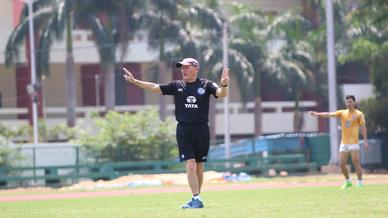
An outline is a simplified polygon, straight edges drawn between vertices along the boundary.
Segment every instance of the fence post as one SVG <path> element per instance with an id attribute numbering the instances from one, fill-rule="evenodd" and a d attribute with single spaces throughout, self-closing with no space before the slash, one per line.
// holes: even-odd
<path id="1" fill-rule="evenodd" d="M 78 183 L 79 179 L 79 146 L 76 146 L 76 183 Z"/>
<path id="2" fill-rule="evenodd" d="M 255 145 L 256 141 L 255 138 L 253 138 L 252 143 L 252 151 L 254 163 L 254 166 L 257 167 L 258 163 L 257 165 L 257 161 L 256 148 L 255 149 L 256 145 L 255 147 L 256 143 Z"/>
<path id="3" fill-rule="evenodd" d="M 35 186 L 37 184 L 36 171 L 36 148 L 34 145 L 33 150 L 33 172 Z"/>
<path id="4" fill-rule="evenodd" d="M 252 140 L 252 154 L 254 154 L 255 156 L 256 152 L 255 143 L 256 141 L 254 137 Z"/>

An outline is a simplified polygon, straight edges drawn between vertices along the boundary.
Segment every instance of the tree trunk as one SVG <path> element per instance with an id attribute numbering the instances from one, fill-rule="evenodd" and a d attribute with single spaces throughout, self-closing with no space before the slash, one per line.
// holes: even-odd
<path id="1" fill-rule="evenodd" d="M 254 102 L 255 103 L 254 107 L 254 111 L 255 127 L 255 137 L 261 136 L 262 134 L 262 103 L 261 96 L 256 96 Z"/>
<path id="2" fill-rule="evenodd" d="M 76 85 L 75 70 L 74 59 L 72 51 L 68 51 L 66 55 L 66 66 L 65 70 L 66 76 L 66 87 L 67 107 L 67 125 L 70 127 L 74 127 L 76 122 Z"/>
<path id="3" fill-rule="evenodd" d="M 115 72 L 114 63 L 108 63 L 104 68 L 104 91 L 105 103 L 106 111 L 109 111 L 114 110 L 115 104 Z"/>
<path id="4" fill-rule="evenodd" d="M 166 79 L 167 69 L 166 64 L 164 61 L 160 61 L 158 64 L 158 68 L 159 70 L 157 78 L 158 78 L 158 83 L 160 84 L 164 84 L 166 83 Z M 159 95 L 159 111 L 160 119 L 164 121 L 166 119 L 167 115 L 167 104 L 165 96 L 161 95 Z"/>
<path id="5" fill-rule="evenodd" d="M 294 132 L 301 132 L 301 131 L 303 127 L 304 121 L 303 112 L 299 110 L 296 110 L 294 113 Z"/>
<path id="6" fill-rule="evenodd" d="M 72 27 L 71 18 L 69 14 L 67 14 L 66 21 L 66 49 L 67 53 L 66 54 L 66 64 L 65 68 L 66 80 L 66 86 L 67 108 L 67 125 L 70 127 L 74 127 L 76 123 L 76 101 L 77 103 L 76 94 L 76 85 L 75 68 L 73 52 L 72 45 Z"/>
<path id="7" fill-rule="evenodd" d="M 295 108 L 294 115 L 294 132 L 301 132 L 304 122 L 303 116 L 303 112 L 301 110 L 299 105 L 301 97 L 301 91 L 296 91 Z M 298 90 L 300 88 L 296 87 L 296 90 Z"/>
<path id="8" fill-rule="evenodd" d="M 318 15 L 318 11 L 321 6 L 321 1 L 319 1 L 316 3 L 310 0 L 302 0 L 303 10 L 304 17 L 308 18 L 311 22 L 312 23 L 314 28 L 318 28 L 320 25 L 320 20 Z"/>

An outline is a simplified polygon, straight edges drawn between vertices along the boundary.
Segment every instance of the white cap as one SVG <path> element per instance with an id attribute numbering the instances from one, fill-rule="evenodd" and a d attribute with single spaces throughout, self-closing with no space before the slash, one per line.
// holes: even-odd
<path id="1" fill-rule="evenodd" d="M 193 58 L 186 58 L 181 61 L 177 63 L 176 62 L 176 67 L 179 68 L 182 66 L 186 66 L 191 65 L 195 67 L 199 67 L 199 64 L 197 60 Z"/>

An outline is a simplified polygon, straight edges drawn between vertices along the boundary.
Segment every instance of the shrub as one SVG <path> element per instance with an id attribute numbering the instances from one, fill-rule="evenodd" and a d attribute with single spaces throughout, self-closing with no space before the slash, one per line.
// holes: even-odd
<path id="1" fill-rule="evenodd" d="M 134 114 L 125 113 L 121 114 L 117 112 L 108 112 L 105 117 L 95 117 L 94 120 L 96 129 L 92 130 L 83 131 L 80 135 L 78 142 L 85 147 L 89 154 L 98 160 L 115 161 L 129 161 L 152 160 L 163 160 L 175 158 L 177 154 L 177 148 L 175 138 L 175 123 L 171 120 L 161 121 L 156 110 L 152 109 L 148 109 Z"/>

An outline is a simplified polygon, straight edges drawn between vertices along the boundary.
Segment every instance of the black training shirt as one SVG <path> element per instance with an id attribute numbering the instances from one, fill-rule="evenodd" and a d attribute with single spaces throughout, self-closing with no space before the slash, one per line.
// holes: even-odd
<path id="1" fill-rule="evenodd" d="M 206 79 L 201 79 L 197 78 L 195 82 L 191 83 L 187 83 L 182 80 L 173 81 L 169 83 L 164 85 L 159 85 L 163 95 L 174 95 L 175 111 L 176 120 L 179 122 L 192 123 L 208 123 L 209 103 L 210 95 L 214 95 L 216 98 L 216 91 L 219 87 L 216 83 Z"/>

